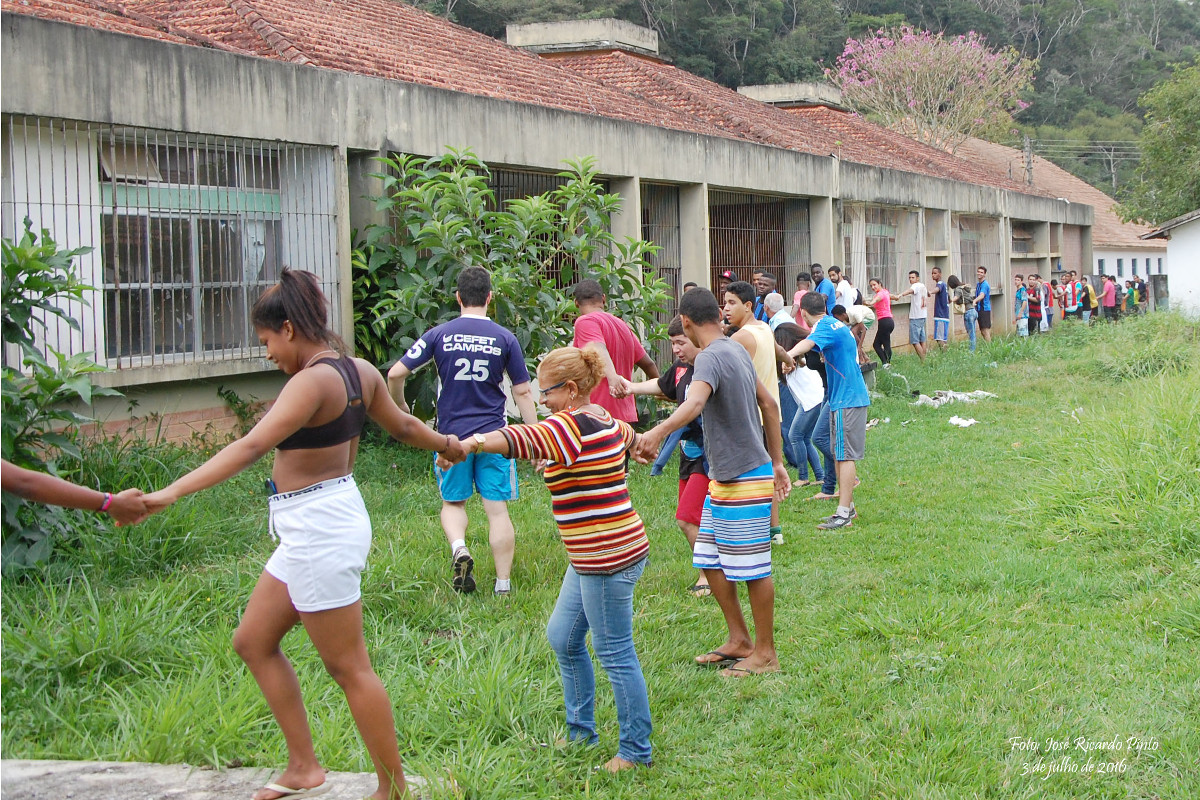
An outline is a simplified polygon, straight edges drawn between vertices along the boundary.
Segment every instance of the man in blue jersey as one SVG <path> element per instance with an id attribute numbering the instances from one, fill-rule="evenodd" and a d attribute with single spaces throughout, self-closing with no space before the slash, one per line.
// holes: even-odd
<path id="1" fill-rule="evenodd" d="M 812 279 L 814 286 L 814 291 L 823 295 L 826 301 L 826 313 L 831 313 L 833 307 L 836 303 L 836 289 L 835 285 L 829 278 L 825 277 L 824 271 L 822 265 L 818 263 L 813 263 L 810 268 Z"/>
<path id="2" fill-rule="evenodd" d="M 975 308 L 978 313 L 978 324 L 980 332 L 986 341 L 991 342 L 992 322 L 992 310 L 990 294 L 990 285 L 987 280 L 987 268 L 980 265 L 977 269 L 977 279 L 976 294 L 974 298 Z"/>
<path id="3" fill-rule="evenodd" d="M 817 347 L 825 361 L 829 395 L 831 446 L 836 463 L 839 505 L 836 513 L 818 525 L 818 529 L 835 530 L 850 527 L 857 516 L 853 501 L 853 492 L 856 481 L 856 462 L 863 457 L 865 449 L 865 434 L 870 398 L 859 366 L 857 343 L 846 325 L 825 312 L 824 301 L 817 293 L 810 293 L 801 300 L 801 313 L 812 330 L 808 337 L 791 349 L 788 353 L 796 358 Z"/>
<path id="4" fill-rule="evenodd" d="M 513 334 L 485 316 L 492 296 L 490 274 L 481 267 L 467 267 L 458 274 L 456 295 L 461 311 L 460 317 L 427 331 L 388 372 L 389 387 L 398 404 L 407 411 L 403 388 L 408 375 L 433 360 L 438 373 L 437 431 L 463 439 L 502 428 L 506 424 L 504 378 L 506 372 L 512 383 L 512 395 L 525 424 L 537 423 L 535 402 L 521 347 Z M 464 503 L 477 490 L 489 522 L 489 539 L 496 571 L 495 595 L 509 594 L 515 535 L 506 502 L 518 498 L 515 463 L 506 457 L 479 452 L 445 470 L 435 465 L 435 474 L 443 501 L 440 519 L 452 552 L 454 590 L 466 593 L 474 591 L 473 560 L 465 541 L 468 521 Z"/>
<path id="5" fill-rule="evenodd" d="M 933 315 L 934 319 L 933 332 L 933 339 L 940 349 L 946 349 L 950 330 L 950 315 L 949 294 L 946 283 L 943 279 L 940 267 L 934 266 L 932 270 L 932 280 L 929 291 L 933 299 Z"/>

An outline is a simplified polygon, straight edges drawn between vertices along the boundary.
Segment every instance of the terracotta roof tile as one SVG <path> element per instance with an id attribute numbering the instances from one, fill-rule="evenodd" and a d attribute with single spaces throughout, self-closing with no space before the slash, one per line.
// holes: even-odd
<path id="1" fill-rule="evenodd" d="M 1151 226 L 1122 222 L 1113 210 L 1116 201 L 1103 192 L 1046 159 L 1035 155 L 1033 167 L 1034 186 L 1049 196 L 1065 198 L 1071 202 L 1090 205 L 1094 208 L 1093 247 L 1099 249 L 1107 247 L 1146 249 L 1166 249 L 1166 242 L 1144 241 L 1139 237 L 1152 230 Z M 1024 157 L 1020 150 L 977 139 L 969 139 L 960 146 L 958 152 L 977 163 L 1002 175 L 1024 175 Z"/>
<path id="2" fill-rule="evenodd" d="M 958 181 L 964 181 L 1032 194 L 1041 192 L 979 168 L 944 151 L 923 144 L 852 114 L 820 106 L 785 110 L 765 104 L 663 62 L 617 51 L 564 54 L 553 59 L 600 81 L 705 120 L 737 137 L 823 156 L 834 154 L 847 161 Z"/>
<path id="3" fill-rule="evenodd" d="M 209 44 L 269 58 L 426 85 L 472 94 L 711 136 L 737 139 L 824 156 L 836 154 L 845 161 L 1028 193 L 1046 194 L 944 152 L 915 142 L 854 115 L 822 107 L 785 110 L 766 105 L 660 61 L 615 50 L 541 58 L 394 0 L 126 0 L 121 3 L 98 0 L 1 0 L 4 9 L 131 34 L 191 44 Z"/>
<path id="4" fill-rule="evenodd" d="M 114 32 L 162 40 L 176 43 L 212 47 L 219 49 L 241 51 L 239 47 L 213 39 L 189 30 L 178 28 L 160 16 L 143 13 L 130 3 L 106 2 L 99 0 L 0 0 L 0 10 L 7 13 L 14 13 L 108 30 Z"/>

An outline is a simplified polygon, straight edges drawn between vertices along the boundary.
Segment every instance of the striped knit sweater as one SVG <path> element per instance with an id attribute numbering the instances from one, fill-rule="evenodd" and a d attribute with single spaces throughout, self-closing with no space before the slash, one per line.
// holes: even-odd
<path id="1" fill-rule="evenodd" d="M 648 541 L 643 522 L 632 507 L 626 482 L 625 453 L 633 442 L 634 432 L 626 422 L 614 420 L 607 412 L 598 413 L 562 411 L 535 425 L 514 425 L 502 429 L 514 458 L 549 460 L 544 476 L 552 498 L 552 509 L 571 563 L 578 573 L 613 574 L 637 562 L 648 554 Z"/>

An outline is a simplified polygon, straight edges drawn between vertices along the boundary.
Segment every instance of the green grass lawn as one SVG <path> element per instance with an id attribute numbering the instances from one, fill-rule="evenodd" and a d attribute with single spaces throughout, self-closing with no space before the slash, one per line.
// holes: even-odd
<path id="1" fill-rule="evenodd" d="M 394 704 L 408 771 L 432 777 L 452 774 L 465 797 L 892 798 L 1189 798 L 1200 796 L 1200 356 L 1196 329 L 1171 316 L 1090 329 L 1072 325 L 1036 341 L 1000 340 L 971 356 L 962 345 L 921 365 L 912 355 L 896 358 L 895 370 L 917 391 L 986 389 L 1000 396 L 971 406 L 912 407 L 903 378 L 882 374 L 871 416 L 890 419 L 868 432 L 855 527 L 832 535 L 813 527 L 832 507 L 805 502 L 799 489 L 783 508 L 786 541 L 774 554 L 780 675 L 732 681 L 692 665 L 692 657 L 722 643 L 724 629 L 715 601 L 692 599 L 690 557 L 674 521 L 675 476 L 633 468 L 630 491 L 651 535 L 651 561 L 636 595 L 635 639 L 647 678 L 655 727 L 655 767 L 612 777 L 591 772 L 616 751 L 617 728 L 610 687 L 598 680 L 599 748 L 554 748 L 564 730 L 559 677 L 543 633 L 566 563 L 539 479 L 522 467 L 522 499 L 511 506 L 519 537 L 512 598 L 495 599 L 481 507 L 469 504 L 480 593 L 460 597 L 449 586 L 449 554 L 437 520 L 439 502 L 423 455 L 373 440 L 363 446 L 357 475 L 375 524 L 375 544 L 363 583 L 368 645 Z M 3 582 L 3 757 L 79 758 L 271 766 L 285 763 L 284 744 L 252 679 L 228 644 L 240 612 L 271 548 L 262 488 L 266 462 L 216 490 L 186 501 L 135 530 L 96 526 L 68 544 L 42 578 Z M 370 771 L 345 703 L 301 631 L 284 642 L 301 675 L 319 754 L 330 769 Z M 154 449 L 102 445 L 95 466 L 153 486 L 169 480 Z M 947 424 L 955 414 L 980 421 L 965 430 Z M 184 454 L 170 463 L 176 472 L 197 457 Z"/>

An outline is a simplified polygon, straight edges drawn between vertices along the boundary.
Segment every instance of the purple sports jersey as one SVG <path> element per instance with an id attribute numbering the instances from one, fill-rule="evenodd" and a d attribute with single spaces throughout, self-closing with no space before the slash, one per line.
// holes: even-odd
<path id="1" fill-rule="evenodd" d="M 438 371 L 440 387 L 437 405 L 437 430 L 463 438 L 478 432 L 488 432 L 500 429 L 506 424 L 505 397 L 502 387 L 504 373 L 508 374 L 514 386 L 529 382 L 530 378 L 519 343 L 511 332 L 487 318 L 473 315 L 463 315 L 426 332 L 401 358 L 401 362 L 413 373 L 432 359 Z"/>

